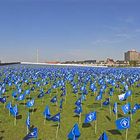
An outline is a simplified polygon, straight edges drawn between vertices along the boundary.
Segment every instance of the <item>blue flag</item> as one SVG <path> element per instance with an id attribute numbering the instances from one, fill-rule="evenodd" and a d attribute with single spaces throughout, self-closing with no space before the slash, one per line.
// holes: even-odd
<path id="1" fill-rule="evenodd" d="M 38 136 L 38 129 L 37 128 L 33 128 L 27 135 L 25 139 L 28 140 L 28 139 L 37 138 Z"/>
<path id="2" fill-rule="evenodd" d="M 96 120 L 96 112 L 90 112 L 90 113 L 86 115 L 84 123 L 89 123 L 95 120 Z"/>
<path id="3" fill-rule="evenodd" d="M 26 105 L 28 108 L 32 107 L 34 104 L 34 99 L 31 99 L 33 100 L 28 101 Z"/>
<path id="4" fill-rule="evenodd" d="M 115 102 L 113 108 L 114 115 L 115 113 L 116 115 L 118 110 L 117 107 L 117 102 Z"/>
<path id="5" fill-rule="evenodd" d="M 104 132 L 100 137 L 98 140 L 108 140 L 108 137 L 106 133 Z"/>
<path id="6" fill-rule="evenodd" d="M 51 117 L 51 120 L 55 122 L 57 121 L 60 122 L 60 113 L 57 113 L 57 114 Z"/>
<path id="7" fill-rule="evenodd" d="M 82 114 L 82 106 L 80 105 L 81 106 L 77 106 L 74 112 L 75 113 L 78 115 L 80 115 L 81 112 Z"/>
<path id="8" fill-rule="evenodd" d="M 123 107 L 122 105 L 122 110 L 124 114 L 126 114 L 131 110 L 131 106 L 130 103 L 125 104 Z"/>
<path id="9" fill-rule="evenodd" d="M 108 99 L 107 97 L 106 101 L 103 102 L 104 107 L 105 106 L 109 105 L 110 101 L 109 97 Z"/>
<path id="10" fill-rule="evenodd" d="M 44 95 L 44 92 L 41 92 L 38 96 L 38 98 L 40 98 L 44 97 L 45 93 Z"/>
<path id="11" fill-rule="evenodd" d="M 25 99 L 25 95 L 23 94 L 22 94 L 16 98 L 18 99 L 16 100 L 20 101 Z"/>
<path id="12" fill-rule="evenodd" d="M 53 103 L 57 102 L 57 96 L 55 96 L 49 101 Z"/>
<path id="13" fill-rule="evenodd" d="M 131 90 L 128 90 L 127 92 L 126 90 L 125 97 L 126 98 L 132 95 L 132 91 Z"/>
<path id="14" fill-rule="evenodd" d="M 136 113 L 136 111 L 140 109 L 140 105 L 136 103 L 131 111 L 132 114 Z"/>
<path id="15" fill-rule="evenodd" d="M 63 108 L 63 104 L 64 100 L 63 97 L 60 101 L 60 106 L 59 106 L 61 110 Z"/>
<path id="16" fill-rule="evenodd" d="M 30 128 L 30 113 L 28 111 L 28 115 L 26 120 L 26 124 L 29 130 Z"/>
<path id="17" fill-rule="evenodd" d="M 12 103 L 10 101 L 6 106 L 6 107 L 9 111 L 11 107 L 12 109 Z"/>
<path id="18" fill-rule="evenodd" d="M 43 115 L 46 117 L 44 118 L 50 119 L 51 116 L 49 107 L 47 105 L 43 113 Z"/>
<path id="19" fill-rule="evenodd" d="M 15 118 L 18 114 L 18 108 L 16 104 L 14 107 L 10 108 L 10 112 Z"/>
<path id="20" fill-rule="evenodd" d="M 80 132 L 77 122 L 71 130 L 69 134 L 68 135 L 68 139 L 73 140 L 75 140 L 79 138 L 80 136 Z"/>
<path id="21" fill-rule="evenodd" d="M 0 100 L 1 103 L 5 103 L 6 101 L 6 97 L 1 97 Z"/>
<path id="22" fill-rule="evenodd" d="M 75 105 L 80 106 L 82 102 L 81 98 L 79 98 L 75 103 Z"/>
<path id="23" fill-rule="evenodd" d="M 126 118 L 121 118 L 117 120 L 116 121 L 116 126 L 118 130 L 122 130 L 125 129 L 130 128 L 130 117 L 124 117 Z"/>
<path id="24" fill-rule="evenodd" d="M 96 100 L 101 100 L 102 98 L 102 93 L 100 93 L 100 94 L 96 96 Z"/>

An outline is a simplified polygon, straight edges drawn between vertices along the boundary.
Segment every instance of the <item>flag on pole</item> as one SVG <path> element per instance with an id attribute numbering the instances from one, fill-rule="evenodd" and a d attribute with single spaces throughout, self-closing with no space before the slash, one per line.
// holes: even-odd
<path id="1" fill-rule="evenodd" d="M 57 121 L 60 122 L 60 113 L 58 113 L 50 118 L 52 121 L 57 122 Z"/>
<path id="2" fill-rule="evenodd" d="M 96 112 L 90 112 L 90 113 L 86 115 L 84 123 L 89 123 L 95 120 L 96 120 Z"/>
<path id="3" fill-rule="evenodd" d="M 6 107 L 9 111 L 11 107 L 12 109 L 12 103 L 10 101 L 6 106 Z"/>
<path id="4" fill-rule="evenodd" d="M 80 136 L 80 131 L 77 123 L 76 123 L 69 133 L 67 137 L 69 138 L 67 139 L 74 140 L 78 140 L 78 139 Z"/>
<path id="5" fill-rule="evenodd" d="M 124 114 L 126 114 L 131 110 L 131 106 L 130 103 L 125 104 L 123 107 L 122 105 L 122 110 Z"/>
<path id="6" fill-rule="evenodd" d="M 117 120 L 116 121 L 116 126 L 118 130 L 122 130 L 125 129 L 130 128 L 130 117 L 123 117 L 125 118 L 121 118 Z"/>
<path id="7" fill-rule="evenodd" d="M 79 107 L 78 105 L 74 111 L 74 113 L 78 114 L 76 115 L 80 115 L 81 112 L 82 114 L 82 106 L 80 105 Z"/>
<path id="8" fill-rule="evenodd" d="M 26 124 L 29 130 L 30 128 L 30 113 L 28 111 L 28 115 L 26 120 Z"/>
<path id="9" fill-rule="evenodd" d="M 33 138 L 37 138 L 38 136 L 38 128 L 33 128 L 27 135 L 24 139 L 25 140 L 32 139 Z"/>
<path id="10" fill-rule="evenodd" d="M 6 97 L 4 96 L 5 97 L 1 97 L 0 100 L 1 103 L 5 103 L 6 101 Z"/>
<path id="11" fill-rule="evenodd" d="M 117 114 L 118 109 L 117 108 L 117 102 L 115 102 L 113 106 L 113 110 L 114 114 Z"/>
<path id="12" fill-rule="evenodd" d="M 118 95 L 118 97 L 120 101 L 124 101 L 126 99 L 125 92 L 124 94 Z"/>
<path id="13" fill-rule="evenodd" d="M 57 102 L 57 96 L 55 96 L 49 101 L 53 103 Z"/>
<path id="14" fill-rule="evenodd" d="M 45 118 L 50 119 L 51 115 L 50 110 L 48 106 L 47 105 L 43 113 L 43 114 Z"/>
<path id="15" fill-rule="evenodd" d="M 108 99 L 107 97 L 106 101 L 103 102 L 104 107 L 105 106 L 109 105 L 110 101 L 109 97 Z"/>
<path id="16" fill-rule="evenodd" d="M 10 112 L 15 118 L 18 114 L 18 108 L 16 104 L 14 107 L 10 108 Z"/>
<path id="17" fill-rule="evenodd" d="M 108 140 L 108 137 L 106 133 L 104 132 L 100 137 L 98 140 Z"/>
<path id="18" fill-rule="evenodd" d="M 16 100 L 21 101 L 25 99 L 25 94 L 22 94 L 16 98 L 18 99 Z"/>
<path id="19" fill-rule="evenodd" d="M 35 101 L 34 100 L 33 98 L 32 100 L 28 101 L 26 105 L 28 108 L 32 107 L 33 106 Z"/>

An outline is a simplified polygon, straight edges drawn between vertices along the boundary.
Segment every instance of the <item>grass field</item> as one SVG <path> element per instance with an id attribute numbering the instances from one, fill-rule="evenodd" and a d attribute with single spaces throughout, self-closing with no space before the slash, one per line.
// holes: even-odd
<path id="1" fill-rule="evenodd" d="M 135 70 L 131 69 L 121 69 L 121 71 L 125 77 L 121 77 L 121 81 L 125 81 L 134 74 L 138 74 L 139 79 L 130 87 L 129 85 L 129 90 L 132 90 L 132 100 L 130 96 L 126 101 L 119 101 L 118 95 L 122 93 L 123 87 L 119 82 L 115 82 L 120 84 L 120 88 L 116 88 L 108 83 L 103 97 L 102 102 L 109 97 L 108 91 L 112 86 L 114 89 L 114 93 L 111 97 L 110 106 L 102 106 L 101 108 L 101 101 L 96 101 L 95 98 L 101 86 L 96 82 L 97 90 L 92 96 L 93 92 L 89 89 L 90 83 L 88 80 L 86 83 L 86 89 L 88 93 L 84 102 L 83 100 L 82 107 L 83 111 L 81 117 L 81 122 L 79 122 L 78 117 L 74 115 L 75 103 L 76 101 L 81 95 L 80 87 L 84 84 L 84 80 L 91 74 L 90 78 L 93 82 L 97 80 L 97 76 L 102 77 L 106 76 L 112 79 L 115 79 L 115 75 L 119 75 L 120 69 L 111 69 L 103 68 L 105 69 L 96 68 L 93 70 L 85 68 L 80 68 L 80 70 L 77 68 L 64 68 L 59 67 L 55 68 L 45 67 L 33 67 L 25 66 L 24 68 L 20 68 L 17 64 L 16 66 L 9 67 L 1 67 L 0 70 L 1 75 L 0 82 L 2 87 L 3 78 L 7 75 L 8 78 L 8 72 L 12 73 L 13 72 L 15 76 L 20 77 L 25 77 L 25 79 L 28 79 L 28 83 L 32 82 L 32 78 L 36 72 L 42 73 L 34 80 L 41 82 L 42 78 L 47 72 L 53 75 L 51 81 L 47 76 L 45 81 L 48 81 L 48 84 L 43 86 L 43 85 L 38 87 L 34 84 L 21 83 L 22 93 L 27 89 L 33 86 L 35 87 L 35 90 L 30 92 L 30 97 L 35 99 L 34 111 L 30 114 L 31 123 L 31 127 L 38 127 L 38 140 L 55 140 L 57 127 L 57 123 L 50 121 L 46 120 L 44 125 L 44 119 L 43 112 L 47 104 L 50 108 L 51 115 L 55 115 L 56 113 L 60 112 L 59 106 L 60 98 L 61 100 L 60 94 L 62 93 L 61 86 L 57 88 L 52 90 L 50 95 L 46 94 L 42 99 L 37 97 L 40 92 L 40 88 L 44 88 L 43 89 L 45 93 L 51 86 L 59 80 L 64 78 L 69 76 L 67 75 L 73 74 L 75 84 L 79 82 L 78 90 L 78 94 L 76 96 L 73 92 L 73 87 L 71 82 L 67 80 L 65 81 L 66 91 L 66 99 L 63 104 L 63 109 L 61 112 L 61 117 L 60 128 L 58 132 L 57 140 L 64 140 L 68 139 L 67 136 L 70 131 L 75 123 L 78 123 L 81 134 L 78 140 L 97 140 L 104 131 L 107 133 L 109 140 L 125 140 L 125 136 L 126 132 L 125 130 L 120 131 L 116 129 L 115 121 L 116 117 L 112 111 L 110 112 L 110 108 L 113 109 L 114 102 L 118 102 L 118 118 L 125 116 L 130 116 L 130 114 L 124 115 L 121 110 L 121 106 L 127 102 L 131 102 L 131 107 L 133 107 L 135 103 L 140 103 L 140 88 L 135 86 L 140 83 L 140 78 L 139 69 Z M 8 111 L 4 106 L 4 104 L 0 103 L 0 140 L 22 140 L 26 135 L 26 124 L 27 112 L 30 110 L 23 104 L 29 100 L 29 96 L 26 96 L 25 102 L 23 101 L 18 101 L 12 98 L 12 92 L 16 90 L 15 84 L 9 87 L 7 83 L 5 86 L 6 92 L 1 95 L 7 97 L 6 105 L 10 101 L 12 101 L 12 105 L 18 104 L 19 114 L 17 118 L 16 126 L 14 126 L 14 117 L 10 115 Z M 133 115 L 131 122 L 131 126 L 128 132 L 128 140 L 135 140 L 140 139 L 140 109 Z M 88 125 L 83 124 L 85 117 L 85 115 L 92 111 L 97 111 L 97 132 L 95 135 L 95 123 L 94 121 Z M 58 106 L 50 102 L 50 99 L 56 94 L 58 98 Z M 78 81 L 78 75 L 82 76 L 81 77 L 81 82 Z M 60 75 L 56 78 L 54 78 L 55 73 L 56 75 Z M 32 74 L 29 74 L 29 71 L 32 71 Z M 11 79 L 11 74 L 8 79 Z M 21 70 L 24 69 L 24 71 Z M 43 76 L 40 76 L 42 74 Z"/>

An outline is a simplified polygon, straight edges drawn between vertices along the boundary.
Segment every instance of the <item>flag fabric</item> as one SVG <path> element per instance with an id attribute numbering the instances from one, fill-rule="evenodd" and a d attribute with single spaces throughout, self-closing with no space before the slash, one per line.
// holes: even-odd
<path id="1" fill-rule="evenodd" d="M 118 95 L 118 97 L 120 101 L 124 101 L 126 99 L 125 92 L 124 94 Z"/>
<path id="2" fill-rule="evenodd" d="M 57 122 L 57 121 L 60 122 L 60 113 L 58 113 L 50 118 L 52 121 Z"/>
<path id="3" fill-rule="evenodd" d="M 0 100 L 1 103 L 5 103 L 6 101 L 6 97 L 4 96 L 5 97 L 1 97 Z"/>
<path id="4" fill-rule="evenodd" d="M 45 94 L 42 92 L 38 95 L 38 98 L 40 98 L 44 97 Z"/>
<path id="5" fill-rule="evenodd" d="M 69 138 L 67 139 L 73 140 L 77 140 L 80 136 L 81 135 L 80 132 L 77 122 L 73 127 L 69 133 L 67 137 Z"/>
<path id="6" fill-rule="evenodd" d="M 16 100 L 20 101 L 25 99 L 25 94 L 22 94 L 16 98 L 18 99 Z"/>
<path id="7" fill-rule="evenodd" d="M 26 124 L 29 130 L 30 128 L 30 113 L 28 111 L 28 115 L 26 120 Z"/>
<path id="8" fill-rule="evenodd" d="M 113 110 L 114 114 L 117 114 L 118 109 L 117 108 L 117 102 L 115 102 L 113 106 Z"/>
<path id="9" fill-rule="evenodd" d="M 78 105 L 74 111 L 74 113 L 78 114 L 76 115 L 80 115 L 81 112 L 82 114 L 82 106 L 80 105 L 79 107 Z"/>
<path id="10" fill-rule="evenodd" d="M 108 140 L 108 137 L 106 133 L 104 132 L 100 137 L 98 140 Z"/>
<path id="11" fill-rule="evenodd" d="M 29 132 L 25 138 L 25 140 L 32 139 L 33 138 L 37 138 L 38 136 L 38 128 L 34 127 L 36 128 L 34 128 Z"/>
<path id="12" fill-rule="evenodd" d="M 60 105 L 59 108 L 62 109 L 63 108 L 63 104 L 64 100 L 63 97 L 60 101 Z"/>
<path id="13" fill-rule="evenodd" d="M 131 90 L 128 90 L 127 92 L 126 90 L 125 97 L 126 98 L 132 95 L 132 91 Z"/>
<path id="14" fill-rule="evenodd" d="M 47 105 L 43 113 L 43 114 L 46 119 L 50 119 L 51 116 L 49 107 Z"/>
<path id="15" fill-rule="evenodd" d="M 100 94 L 96 96 L 96 100 L 101 100 L 102 98 L 102 94 L 100 92 Z"/>
<path id="16" fill-rule="evenodd" d="M 130 128 L 130 117 L 123 117 L 125 118 L 121 118 L 117 120 L 116 121 L 116 126 L 118 130 L 122 130 L 125 129 Z"/>
<path id="17" fill-rule="evenodd" d="M 53 103 L 57 102 L 57 96 L 55 96 L 49 101 Z"/>
<path id="18" fill-rule="evenodd" d="M 109 97 L 108 99 L 107 97 L 106 101 L 103 102 L 104 107 L 105 106 L 109 105 L 110 101 Z"/>
<path id="19" fill-rule="evenodd" d="M 82 103 L 82 101 L 80 97 L 75 103 L 75 105 L 80 106 Z"/>
<path id="20" fill-rule="evenodd" d="M 131 110 L 132 115 L 133 114 L 137 112 L 136 111 L 140 109 L 140 105 L 136 103 L 132 109 Z"/>
<path id="21" fill-rule="evenodd" d="M 84 123 L 89 123 L 95 120 L 96 120 L 96 112 L 90 112 L 90 113 L 86 115 Z"/>
<path id="22" fill-rule="evenodd" d="M 12 103 L 10 101 L 6 106 L 6 107 L 9 111 L 11 107 L 12 109 Z"/>
<path id="23" fill-rule="evenodd" d="M 34 100 L 33 98 L 32 100 L 28 101 L 26 105 L 28 108 L 32 107 L 33 106 L 35 101 Z"/>
<path id="24" fill-rule="evenodd" d="M 131 110 L 131 106 L 130 103 L 125 104 L 123 107 L 122 105 L 122 110 L 124 114 L 126 114 Z"/>
<path id="25" fill-rule="evenodd" d="M 16 104 L 14 107 L 10 108 L 10 112 L 15 118 L 18 114 L 18 108 Z"/>

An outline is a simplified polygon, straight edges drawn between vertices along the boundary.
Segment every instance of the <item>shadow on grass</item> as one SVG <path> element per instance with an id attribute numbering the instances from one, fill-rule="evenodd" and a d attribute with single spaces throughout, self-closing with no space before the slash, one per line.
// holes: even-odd
<path id="1" fill-rule="evenodd" d="M 121 114 L 118 114 L 118 118 L 123 117 L 125 117 Z"/>
<path id="2" fill-rule="evenodd" d="M 87 105 L 88 108 L 96 108 L 94 107 L 98 108 L 101 107 L 99 103 L 94 103 L 91 105 Z"/>
<path id="3" fill-rule="evenodd" d="M 5 138 L 2 136 L 0 136 L 0 140 L 3 140 Z"/>
<path id="4" fill-rule="evenodd" d="M 0 132 L 3 133 L 5 132 L 5 130 L 1 130 Z"/>
<path id="5" fill-rule="evenodd" d="M 83 123 L 82 126 L 82 128 L 87 128 L 93 126 L 89 123 Z"/>
<path id="6" fill-rule="evenodd" d="M 54 124 L 50 126 L 54 127 L 57 127 L 59 125 L 57 124 Z"/>
<path id="7" fill-rule="evenodd" d="M 79 115 L 75 115 L 72 117 L 79 117 Z"/>
<path id="8" fill-rule="evenodd" d="M 29 97 L 26 97 L 27 100 L 31 100 L 33 98 Z"/>
<path id="9" fill-rule="evenodd" d="M 30 113 L 38 111 L 37 110 L 37 108 L 33 108 L 35 109 L 29 109 L 29 111 Z"/>
<path id="10" fill-rule="evenodd" d="M 17 120 L 22 119 L 22 115 L 19 115 L 17 116 L 16 117 Z"/>
<path id="11" fill-rule="evenodd" d="M 8 94 L 7 96 L 4 97 L 9 98 Z"/>
<path id="12" fill-rule="evenodd" d="M 136 139 L 140 139 L 140 133 L 139 133 L 136 138 Z"/>
<path id="13" fill-rule="evenodd" d="M 110 121 L 111 121 L 111 118 L 108 116 L 106 116 L 107 120 Z"/>
<path id="14" fill-rule="evenodd" d="M 18 103 L 21 105 L 26 105 L 26 103 Z"/>
<path id="15" fill-rule="evenodd" d="M 122 135 L 119 130 L 115 129 L 110 129 L 112 130 L 106 130 L 109 132 L 113 135 Z"/>
<path id="16" fill-rule="evenodd" d="M 136 122 L 136 123 L 140 122 L 140 120 L 139 118 Z"/>

